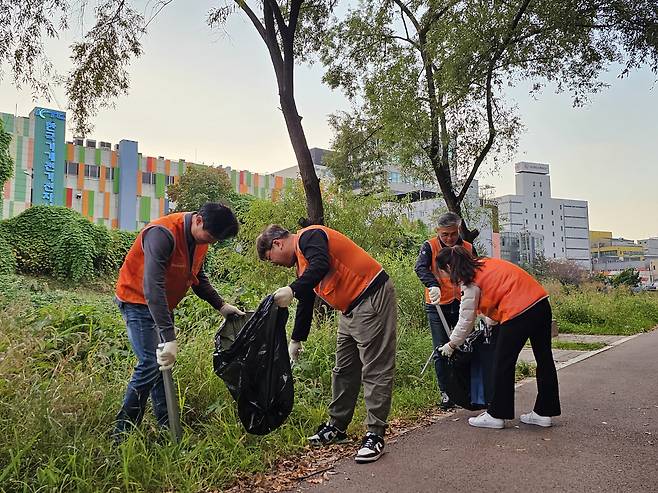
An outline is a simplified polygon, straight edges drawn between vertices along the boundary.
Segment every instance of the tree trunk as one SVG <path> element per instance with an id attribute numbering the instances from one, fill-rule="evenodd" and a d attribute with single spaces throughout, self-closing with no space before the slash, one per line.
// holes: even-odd
<path id="1" fill-rule="evenodd" d="M 324 214 L 322 198 L 319 183 L 301 122 L 301 118 L 298 114 L 294 98 L 281 93 L 280 98 L 282 111 L 285 119 L 291 143 L 293 147 L 298 165 L 306 197 L 306 204 L 308 219 L 311 224 L 324 224 Z"/>

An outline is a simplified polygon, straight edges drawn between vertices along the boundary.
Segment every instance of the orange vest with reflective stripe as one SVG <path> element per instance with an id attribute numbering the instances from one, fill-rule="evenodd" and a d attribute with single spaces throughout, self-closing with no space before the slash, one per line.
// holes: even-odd
<path id="1" fill-rule="evenodd" d="M 481 267 L 477 269 L 473 281 L 480 289 L 479 312 L 500 323 L 504 323 L 520 314 L 548 295 L 547 291 L 531 275 L 521 268 L 505 260 L 494 258 L 481 259 Z"/>
<path id="2" fill-rule="evenodd" d="M 443 247 L 441 245 L 437 237 L 427 240 L 431 248 L 431 271 L 439 282 L 441 293 L 439 305 L 450 304 L 452 301 L 461 299 L 461 288 L 452 284 L 448 273 L 442 270 L 438 269 L 436 262 L 436 258 Z M 471 253 L 473 249 L 472 244 L 463 240 L 460 246 L 462 246 Z M 425 299 L 426 303 L 430 304 L 429 289 L 425 287 Z"/>
<path id="3" fill-rule="evenodd" d="M 354 242 L 339 232 L 324 226 L 313 225 L 298 231 L 295 240 L 295 252 L 297 260 L 297 277 L 301 276 L 308 266 L 308 262 L 299 248 L 299 237 L 306 231 L 317 229 L 324 231 L 328 239 L 329 261 L 330 265 L 329 270 L 322 280 L 314 289 L 315 293 L 335 309 L 345 313 L 352 302 L 358 298 L 383 269 L 381 265 Z"/>
<path id="4" fill-rule="evenodd" d="M 198 280 L 196 276 L 200 271 L 208 249 L 208 245 L 196 245 L 194 251 L 194 258 L 190 266 L 189 254 L 185 232 L 185 213 L 174 213 L 152 221 L 140 232 L 128 253 L 120 270 L 116 288 L 116 297 L 122 301 L 130 303 L 147 304 L 143 289 L 144 265 L 144 253 L 142 243 L 144 232 L 155 226 L 162 226 L 171 232 L 174 240 L 174 249 L 168 261 L 165 276 L 165 286 L 168 306 L 170 310 L 174 309 L 186 294 L 190 286 L 198 284 Z"/>

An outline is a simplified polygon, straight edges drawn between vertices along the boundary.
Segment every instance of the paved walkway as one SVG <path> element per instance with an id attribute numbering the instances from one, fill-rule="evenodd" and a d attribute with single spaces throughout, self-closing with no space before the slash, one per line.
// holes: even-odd
<path id="1" fill-rule="evenodd" d="M 547 429 L 520 424 L 518 420 L 509 421 L 503 430 L 476 429 L 467 425 L 467 418 L 475 413 L 460 411 L 427 428 L 416 430 L 387 445 L 387 453 L 375 464 L 358 465 L 351 459 L 341 460 L 322 484 L 301 484 L 298 490 L 312 492 L 439 492 L 558 491 L 562 492 L 621 491 L 656 492 L 658 486 L 658 330 L 638 336 L 559 371 L 563 413 L 554 427 Z M 516 396 L 517 414 L 531 409 L 536 393 L 536 385 L 531 381 L 518 388 Z"/>
<path id="2" fill-rule="evenodd" d="M 592 343 L 602 343 L 606 345 L 613 345 L 628 338 L 628 336 L 604 335 L 568 334 L 559 334 L 557 338 L 560 341 L 569 342 Z M 564 364 L 571 360 L 582 356 L 593 351 L 587 351 L 560 349 L 553 349 L 554 361 L 559 365 Z M 535 360 L 531 348 L 524 348 L 521 352 L 519 359 L 521 361 L 534 364 Z"/>

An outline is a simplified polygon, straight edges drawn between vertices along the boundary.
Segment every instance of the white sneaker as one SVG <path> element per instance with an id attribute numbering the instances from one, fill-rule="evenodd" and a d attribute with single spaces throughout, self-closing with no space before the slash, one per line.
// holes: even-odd
<path id="1" fill-rule="evenodd" d="M 493 417 L 486 412 L 484 412 L 476 417 L 471 417 L 468 421 L 470 426 L 485 428 L 500 429 L 504 428 L 504 421 L 505 420 Z"/>
<path id="2" fill-rule="evenodd" d="M 533 411 L 532 412 L 525 414 L 520 415 L 520 421 L 526 424 L 537 425 L 543 427 L 552 427 L 552 417 L 547 417 L 541 416 Z"/>

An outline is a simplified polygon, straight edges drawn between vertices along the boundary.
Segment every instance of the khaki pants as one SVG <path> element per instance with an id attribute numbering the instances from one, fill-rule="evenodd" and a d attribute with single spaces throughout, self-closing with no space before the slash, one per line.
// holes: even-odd
<path id="1" fill-rule="evenodd" d="M 391 405 L 393 383 L 395 367 L 397 315 L 397 305 L 395 289 L 390 279 L 353 309 L 349 316 L 341 315 L 339 324 L 336 353 L 336 363 L 332 375 L 332 387 L 333 399 L 329 407 L 330 423 L 344 431 L 353 418 L 354 410 L 362 382 L 364 389 L 364 397 L 367 413 L 366 423 L 368 430 L 383 437 L 387 424 L 387 420 Z"/>

